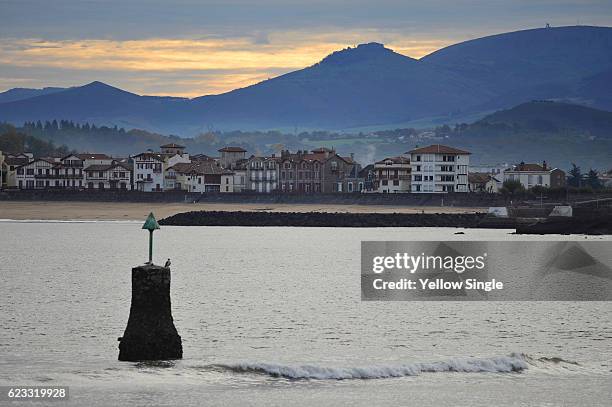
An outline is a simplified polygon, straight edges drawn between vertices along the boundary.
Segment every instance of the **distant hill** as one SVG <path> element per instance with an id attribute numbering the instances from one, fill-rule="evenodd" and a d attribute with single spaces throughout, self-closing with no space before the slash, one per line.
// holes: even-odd
<path id="1" fill-rule="evenodd" d="M 378 43 L 370 43 L 334 52 L 315 65 L 246 87 L 222 94 L 188 99 L 137 95 L 99 82 L 52 93 L 0 103 L 0 120 L 19 124 L 28 120 L 49 120 L 62 118 L 77 121 L 191 136 L 211 128 L 218 130 L 245 129 L 339 129 L 382 125 L 389 126 L 431 118 L 453 124 L 457 118 L 510 107 L 533 99 L 553 99 L 612 110 L 612 28 L 577 26 L 526 30 L 485 37 L 447 47 L 418 60 L 398 54 Z"/>
<path id="2" fill-rule="evenodd" d="M 578 105 L 546 101 L 534 101 L 525 103 L 506 110 L 502 110 L 489 115 L 473 124 L 473 128 L 489 125 L 503 125 L 515 132 L 575 132 L 612 139 L 612 112 L 600 110 Z"/>
<path id="3" fill-rule="evenodd" d="M 65 88 L 53 87 L 46 87 L 41 89 L 19 88 L 15 88 L 8 90 L 4 92 L 0 92 L 0 103 L 11 102 L 26 99 L 34 97 L 58 92 L 65 90 Z"/>

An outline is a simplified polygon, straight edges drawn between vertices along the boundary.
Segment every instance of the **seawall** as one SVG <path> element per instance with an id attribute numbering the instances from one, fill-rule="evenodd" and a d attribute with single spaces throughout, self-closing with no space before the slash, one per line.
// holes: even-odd
<path id="1" fill-rule="evenodd" d="M 195 211 L 180 213 L 161 220 L 159 225 L 188 226 L 288 226 L 311 227 L 455 227 L 468 228 L 479 227 L 479 223 L 486 217 L 485 213 L 439 214 L 372 213 L 336 213 L 314 212 L 234 212 L 212 211 Z"/>

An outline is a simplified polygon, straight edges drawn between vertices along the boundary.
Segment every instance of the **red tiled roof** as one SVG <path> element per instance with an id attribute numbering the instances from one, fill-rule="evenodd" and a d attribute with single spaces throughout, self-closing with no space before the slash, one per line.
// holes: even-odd
<path id="1" fill-rule="evenodd" d="M 468 175 L 468 181 L 469 183 L 480 184 L 484 184 L 486 183 L 492 178 L 491 175 L 486 173 L 470 172 Z"/>
<path id="2" fill-rule="evenodd" d="M 411 154 L 413 153 L 420 154 L 433 154 L 437 153 L 442 154 L 471 154 L 470 152 L 443 145 L 438 144 L 434 144 L 426 147 L 416 148 L 407 152 Z"/>
<path id="3" fill-rule="evenodd" d="M 226 170 L 219 166 L 216 162 L 212 161 L 205 161 L 203 160 L 190 163 L 178 163 L 168 169 L 174 169 L 176 172 L 188 174 L 190 173 L 201 174 L 211 174 L 215 175 L 224 174 L 229 174 L 232 172 Z"/>
<path id="4" fill-rule="evenodd" d="M 5 159 L 5 163 L 8 165 L 19 166 L 26 164 L 30 161 L 29 160 L 28 158 L 16 157 L 10 157 Z"/>
<path id="5" fill-rule="evenodd" d="M 534 163 L 521 163 L 512 168 L 507 169 L 504 171 L 516 171 L 533 172 L 537 172 L 548 171 L 551 169 L 545 169 L 542 165 Z"/>
<path id="6" fill-rule="evenodd" d="M 139 157 L 149 158 L 153 158 L 159 161 L 164 161 L 164 159 L 162 158 L 162 154 L 151 152 L 145 152 L 136 155 L 132 157 L 134 158 Z M 167 156 L 168 155 L 163 155 L 163 156 Z"/>
<path id="7" fill-rule="evenodd" d="M 409 164 L 410 162 L 409 158 L 398 156 L 396 157 L 389 157 L 375 163 L 376 164 L 385 164 L 385 162 L 390 160 L 395 164 Z"/>

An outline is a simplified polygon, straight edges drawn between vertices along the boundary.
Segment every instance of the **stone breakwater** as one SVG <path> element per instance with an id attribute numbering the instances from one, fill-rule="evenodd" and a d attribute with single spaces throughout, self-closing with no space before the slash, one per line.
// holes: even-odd
<path id="1" fill-rule="evenodd" d="M 159 225 L 188 226 L 285 226 L 308 227 L 448 227 L 469 228 L 484 227 L 479 225 L 486 215 L 482 213 L 434 214 L 377 213 L 337 213 L 315 212 L 236 212 L 214 211 L 193 211 L 174 215 L 161 220 Z"/>

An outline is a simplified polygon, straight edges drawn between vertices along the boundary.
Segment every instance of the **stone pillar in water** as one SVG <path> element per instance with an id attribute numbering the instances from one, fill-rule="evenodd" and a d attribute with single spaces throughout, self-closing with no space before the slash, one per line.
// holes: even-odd
<path id="1" fill-rule="evenodd" d="M 130 313 L 128 323 L 123 336 L 120 340 L 119 349 L 119 360 L 127 361 L 177 359 L 182 358 L 182 344 L 181 339 L 174 325 L 171 312 L 170 289 L 170 269 L 152 264 L 132 268 L 132 295 Z"/>

